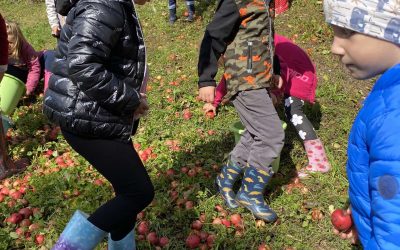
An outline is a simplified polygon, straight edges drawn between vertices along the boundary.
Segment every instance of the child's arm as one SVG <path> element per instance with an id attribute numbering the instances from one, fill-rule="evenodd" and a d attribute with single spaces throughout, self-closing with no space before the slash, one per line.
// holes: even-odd
<path id="1" fill-rule="evenodd" d="M 39 53 L 37 53 L 29 43 L 25 42 L 22 46 L 22 54 L 21 52 L 22 61 L 27 64 L 28 68 L 28 73 L 26 85 L 26 94 L 29 95 L 34 92 L 39 82 L 40 78 L 41 68 L 39 58 Z"/>
<path id="2" fill-rule="evenodd" d="M 8 43 L 6 27 L 5 22 L 2 16 L 0 14 L 0 82 L 4 73 L 7 69 L 8 59 Z"/>
<path id="3" fill-rule="evenodd" d="M 400 111 L 394 112 L 383 114 L 381 119 L 373 121 L 370 129 L 373 129 L 368 138 L 367 136 L 370 167 L 369 168 L 369 176 L 367 180 L 369 182 L 370 200 L 371 211 L 369 211 L 371 218 L 368 218 L 370 222 L 371 233 L 359 230 L 360 239 L 365 239 L 363 243 L 368 242 L 364 247 L 366 249 L 400 249 L 400 153 L 400 130 L 398 129 L 400 126 Z M 358 189 L 364 187 L 355 187 Z"/>
<path id="4" fill-rule="evenodd" d="M 228 44 L 232 39 L 237 31 L 237 28 L 240 24 L 240 16 L 239 11 L 234 0 L 222 0 L 219 5 L 212 21 L 208 24 L 201 44 L 199 56 L 198 69 L 199 80 L 198 85 L 202 93 L 201 88 L 208 87 L 215 87 L 216 84 L 214 79 L 218 69 L 218 60 L 221 55 L 225 51 Z M 212 103 L 214 98 L 209 98 L 208 101 Z"/>
<path id="5" fill-rule="evenodd" d="M 216 109 L 219 106 L 222 101 L 223 97 L 225 96 L 227 92 L 226 87 L 226 80 L 224 76 L 223 76 L 220 81 L 216 89 L 215 99 L 214 100 L 213 105 Z"/>
<path id="6" fill-rule="evenodd" d="M 55 0 L 46 0 L 45 2 L 48 21 L 50 26 L 52 30 L 52 35 L 56 37 L 58 37 L 60 32 L 61 27 L 60 26 L 60 22 L 58 18 L 58 15 L 56 11 L 55 4 Z"/>

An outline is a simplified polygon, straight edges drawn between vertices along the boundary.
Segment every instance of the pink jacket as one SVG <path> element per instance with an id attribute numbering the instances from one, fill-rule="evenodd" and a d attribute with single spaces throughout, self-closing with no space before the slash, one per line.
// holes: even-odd
<path id="1" fill-rule="evenodd" d="M 275 53 L 279 58 L 280 62 L 281 74 L 283 81 L 283 85 L 281 89 L 277 90 L 278 94 L 282 92 L 289 95 L 302 99 L 311 103 L 315 103 L 315 92 L 317 85 L 317 76 L 315 67 L 311 60 L 305 52 L 286 37 L 276 34 L 275 35 Z M 213 105 L 217 107 L 221 102 L 226 93 L 226 84 L 225 79 L 223 76 L 217 87 Z"/>
<path id="2" fill-rule="evenodd" d="M 19 59 L 21 63 L 25 65 L 28 69 L 28 75 L 26 83 L 27 92 L 33 92 L 36 88 L 39 82 L 41 73 L 40 58 L 43 52 L 42 51 L 38 52 L 36 52 L 32 46 L 27 42 L 25 42 L 22 46 L 21 55 Z"/>

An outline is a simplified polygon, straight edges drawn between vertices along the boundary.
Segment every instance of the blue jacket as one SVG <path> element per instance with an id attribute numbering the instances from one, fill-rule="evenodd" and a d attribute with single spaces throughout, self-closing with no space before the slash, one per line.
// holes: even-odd
<path id="1" fill-rule="evenodd" d="M 356 118 L 350 133 L 348 151 L 347 171 L 349 182 L 349 194 L 354 222 L 358 231 L 360 240 L 364 248 L 369 250 L 378 249 L 400 249 L 400 121 L 400 63 L 385 72 L 376 83 Z"/>

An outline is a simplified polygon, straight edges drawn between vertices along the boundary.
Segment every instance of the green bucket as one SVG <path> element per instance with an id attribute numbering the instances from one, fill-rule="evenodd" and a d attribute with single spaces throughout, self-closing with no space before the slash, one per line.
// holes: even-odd
<path id="1" fill-rule="evenodd" d="M 25 85 L 22 81 L 17 78 L 13 76 L 8 74 L 4 74 L 4 76 L 0 84 L 0 108 L 2 113 L 8 115 L 9 115 L 13 112 L 17 105 L 20 99 L 25 92 Z"/>
<path id="2" fill-rule="evenodd" d="M 230 129 L 234 134 L 235 139 L 235 143 L 238 143 L 240 139 L 241 136 L 245 130 L 245 128 L 241 122 L 240 121 L 234 122 L 236 123 L 231 124 Z M 274 173 L 277 173 L 279 169 L 280 159 L 280 154 L 271 164 Z M 282 122 L 281 120 L 283 129 L 286 130 L 287 125 L 283 120 Z"/>

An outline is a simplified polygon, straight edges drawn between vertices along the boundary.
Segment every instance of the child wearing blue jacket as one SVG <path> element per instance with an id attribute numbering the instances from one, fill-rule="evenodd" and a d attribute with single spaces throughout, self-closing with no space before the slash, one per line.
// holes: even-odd
<path id="1" fill-rule="evenodd" d="M 352 77 L 362 80 L 381 75 L 366 99 L 353 124 L 349 138 L 348 151 L 347 173 L 349 182 L 349 194 L 351 206 L 351 213 L 356 227 L 351 231 L 353 236 L 358 237 L 364 248 L 369 250 L 380 249 L 400 249 L 400 83 L 400 2 L 396 0 L 324 0 L 324 9 L 326 21 L 333 26 L 334 38 L 332 46 L 332 53 L 338 55 Z"/>

